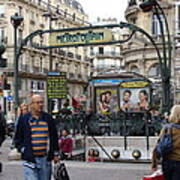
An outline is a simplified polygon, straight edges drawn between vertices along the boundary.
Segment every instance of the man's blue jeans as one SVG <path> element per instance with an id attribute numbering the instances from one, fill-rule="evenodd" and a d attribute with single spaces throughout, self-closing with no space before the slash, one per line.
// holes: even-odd
<path id="1" fill-rule="evenodd" d="M 30 163 L 25 161 L 23 164 L 23 165 L 25 180 L 51 180 L 51 173 L 52 169 L 51 162 L 47 161 L 47 157 L 45 156 L 46 157 L 41 157 L 35 158 L 36 162 L 37 163 Z"/>

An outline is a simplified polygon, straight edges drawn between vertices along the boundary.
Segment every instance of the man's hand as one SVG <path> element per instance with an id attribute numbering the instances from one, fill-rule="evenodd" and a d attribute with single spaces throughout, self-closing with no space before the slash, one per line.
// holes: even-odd
<path id="1" fill-rule="evenodd" d="M 54 156 L 54 159 L 53 160 L 55 164 L 59 162 L 60 161 L 60 157 L 58 156 Z"/>

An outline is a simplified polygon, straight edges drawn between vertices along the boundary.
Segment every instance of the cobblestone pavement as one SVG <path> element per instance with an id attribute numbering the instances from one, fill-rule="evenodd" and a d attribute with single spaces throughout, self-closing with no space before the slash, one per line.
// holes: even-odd
<path id="1" fill-rule="evenodd" d="M 105 163 L 101 162 L 95 163 L 85 162 L 69 161 L 65 161 L 71 180 L 141 180 L 143 176 L 143 175 L 151 173 L 150 172 L 150 165 L 148 164 L 122 163 Z M 21 161 L 11 161 L 7 160 L 7 156 L 10 150 L 9 147 L 10 143 L 9 139 L 3 146 L 2 150 L 2 154 L 0 156 L 3 163 L 3 171 L 0 175 L 0 180 L 23 180 L 23 175 L 22 170 Z"/>

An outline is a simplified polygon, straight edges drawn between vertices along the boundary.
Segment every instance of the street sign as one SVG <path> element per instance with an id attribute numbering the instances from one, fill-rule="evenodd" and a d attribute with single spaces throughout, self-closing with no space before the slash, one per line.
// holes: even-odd
<path id="1" fill-rule="evenodd" d="M 50 34 L 50 38 L 49 45 L 52 46 L 61 46 L 72 45 L 76 45 L 81 44 L 81 45 L 85 44 L 98 43 L 108 42 L 113 40 L 112 32 L 108 29 L 90 29 L 89 27 L 89 30 L 85 29 L 81 29 L 77 31 L 72 30 L 59 32 L 53 32 Z"/>
<path id="2" fill-rule="evenodd" d="M 11 95 L 6 97 L 8 101 L 12 101 L 13 99 L 13 97 Z"/>
<path id="3" fill-rule="evenodd" d="M 47 94 L 49 99 L 62 99 L 67 97 L 67 82 L 66 73 L 58 72 L 50 72 L 48 73 L 47 84 Z"/>

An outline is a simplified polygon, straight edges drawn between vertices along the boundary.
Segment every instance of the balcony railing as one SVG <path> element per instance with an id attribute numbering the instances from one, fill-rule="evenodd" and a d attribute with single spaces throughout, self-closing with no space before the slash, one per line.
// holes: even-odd
<path id="1" fill-rule="evenodd" d="M 98 52 L 92 52 L 91 55 L 102 56 L 117 56 L 115 57 L 120 56 L 121 56 L 120 53 L 121 52 L 109 51 L 105 51 L 103 54 Z"/>
<path id="2" fill-rule="evenodd" d="M 40 8 L 45 9 L 43 10 L 48 11 L 48 9 L 55 14 L 56 14 L 61 18 L 66 18 L 64 19 L 69 20 L 79 24 L 83 24 L 90 25 L 90 23 L 86 21 L 82 18 L 80 18 L 73 14 L 67 13 L 67 12 L 63 10 L 58 7 L 48 3 L 49 2 L 47 2 L 43 0 L 39 1 L 41 0 L 30 0 L 30 4 L 31 2 L 34 6 L 38 6 Z M 83 13 L 82 10 L 81 12 Z M 77 10 L 78 12 L 78 9 Z"/>
<path id="3" fill-rule="evenodd" d="M 75 57 L 79 60 L 81 60 L 82 56 L 78 54 L 76 54 Z"/>
<path id="4" fill-rule="evenodd" d="M 73 52 L 67 52 L 61 49 L 55 49 L 54 48 L 53 53 L 57 54 L 61 56 L 72 58 L 74 58 L 78 60 L 82 60 L 82 56 L 78 54 L 74 54 Z M 87 59 L 87 56 L 85 60 L 88 60 L 90 59 Z"/>
<path id="5" fill-rule="evenodd" d="M 64 56 L 66 55 L 66 52 L 63 50 L 59 50 L 58 54 Z"/>
<path id="6" fill-rule="evenodd" d="M 67 55 L 68 57 L 73 58 L 74 56 L 75 55 L 71 52 L 68 52 Z"/>
<path id="7" fill-rule="evenodd" d="M 71 80 L 85 81 L 86 83 L 88 81 L 89 77 L 88 75 L 79 74 L 73 73 L 67 73 L 67 78 Z"/>
<path id="8" fill-rule="evenodd" d="M 91 59 L 92 58 L 90 58 L 86 56 L 87 57 L 84 57 L 85 62 L 86 61 L 89 61 L 90 63 Z"/>
<path id="9" fill-rule="evenodd" d="M 48 70 L 47 68 L 42 68 L 35 66 L 31 67 L 33 66 L 25 65 L 19 65 L 19 71 L 22 72 L 31 73 L 35 74 L 33 73 L 38 74 L 45 74 L 49 71 Z"/>

